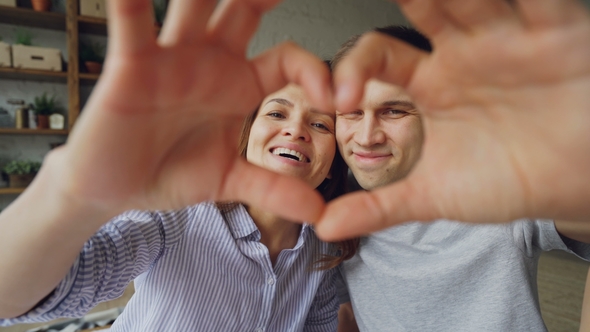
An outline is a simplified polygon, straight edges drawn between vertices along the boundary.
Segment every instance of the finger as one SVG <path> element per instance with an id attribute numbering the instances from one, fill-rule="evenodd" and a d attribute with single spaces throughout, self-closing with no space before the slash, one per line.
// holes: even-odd
<path id="1" fill-rule="evenodd" d="M 250 40 L 254 34 L 258 26 L 263 13 L 271 9 L 280 1 L 278 0 L 225 0 L 220 5 L 213 15 L 209 28 L 213 39 L 220 42 L 229 50 L 235 54 L 244 55 Z"/>
<path id="2" fill-rule="evenodd" d="M 161 44 L 165 45 L 182 44 L 193 44 L 197 41 L 202 40 L 206 34 L 206 29 L 207 23 L 216 6 L 216 0 L 176 0 L 171 2 L 168 10 L 166 22 L 162 30 L 160 37 Z"/>
<path id="3" fill-rule="evenodd" d="M 368 234 L 401 223 L 409 221 L 428 221 L 433 219 L 433 212 L 434 206 L 430 205 L 433 200 L 425 199 L 423 192 L 410 181 L 403 181 L 374 191 L 362 192 L 356 192 L 352 194 L 346 195 L 331 202 L 327 207 L 319 222 L 315 224 L 316 233 L 323 241 L 334 241 Z"/>
<path id="4" fill-rule="evenodd" d="M 436 0 L 394 0 L 400 7 L 405 16 L 410 20 L 415 27 L 423 33 L 430 37 L 434 37 L 442 32 L 455 29 L 453 22 L 449 20 L 449 18 L 436 4 Z"/>
<path id="5" fill-rule="evenodd" d="M 443 1 L 437 1 L 437 4 L 455 24 L 462 30 L 472 30 L 493 25 L 509 23 L 516 24 L 519 22 L 515 11 L 508 1 L 504 0 L 445 0 Z"/>
<path id="6" fill-rule="evenodd" d="M 318 220 L 325 206 L 324 200 L 319 193 L 304 182 L 294 177 L 283 176 L 253 165 L 240 158 L 236 162 L 225 182 L 221 195 L 221 200 L 230 200 L 242 202 L 294 221 L 307 222 L 314 222 Z"/>
<path id="7" fill-rule="evenodd" d="M 371 78 L 375 78 L 407 88 L 415 72 L 422 62 L 428 58 L 428 53 L 417 49 L 406 43 L 379 33 L 369 33 L 362 37 L 354 48 L 337 65 L 334 72 L 335 106 L 340 112 L 350 112 L 358 105 L 362 98 L 365 83 Z"/>
<path id="8" fill-rule="evenodd" d="M 151 0 L 127 0 L 123 1 L 117 0 L 109 0 L 108 6 L 109 16 L 109 46 L 108 48 L 109 52 L 122 53 L 140 53 L 151 47 L 155 44 L 155 37 L 153 33 L 153 10 Z"/>
<path id="9" fill-rule="evenodd" d="M 581 21 L 589 21 L 589 16 L 588 9 L 578 0 L 516 0 L 518 8 L 526 25 L 532 28 L 541 27 L 551 27 L 566 24 L 570 24 Z"/>
<path id="10" fill-rule="evenodd" d="M 281 88 L 290 82 L 292 82 L 302 86 L 312 104 L 319 109 L 328 112 L 334 112 L 332 101 L 331 77 L 327 65 L 315 56 L 291 42 L 285 42 L 263 53 L 252 60 L 257 77 L 263 93 L 262 95 L 267 95 Z"/>

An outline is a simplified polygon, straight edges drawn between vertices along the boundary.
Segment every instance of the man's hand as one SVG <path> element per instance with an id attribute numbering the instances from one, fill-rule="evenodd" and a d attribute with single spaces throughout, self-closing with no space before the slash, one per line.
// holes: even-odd
<path id="1" fill-rule="evenodd" d="M 420 52 L 401 42 L 373 33 L 362 38 L 355 49 L 337 66 L 335 74 L 336 106 L 340 112 L 352 111 L 362 97 L 364 82 L 373 77 L 404 86 L 422 112 L 426 136 L 421 159 L 411 174 L 404 180 L 372 192 L 356 193 L 331 203 L 315 229 L 323 239 L 332 240 L 371 232 L 406 221 L 445 218 L 473 222 L 506 222 L 522 217 L 541 217 L 577 220 L 590 218 L 590 17 L 587 9 L 577 0 L 398 0 L 399 4 L 416 27 L 431 39 L 435 50 L 430 54 Z"/>
<path id="2" fill-rule="evenodd" d="M 262 14 L 280 0 L 227 0 L 216 9 L 216 0 L 176 0 L 171 2 L 165 25 L 159 37 L 154 36 L 151 0 L 109 0 L 109 40 L 107 60 L 100 80 L 64 148 L 50 154 L 47 161 L 56 164 L 65 196 L 114 214 L 130 209 L 166 209 L 179 208 L 206 200 L 236 200 L 245 202 L 294 219 L 317 219 L 324 205 L 320 195 L 301 181 L 277 175 L 249 164 L 237 155 L 237 143 L 243 119 L 256 108 L 265 95 L 291 82 L 302 84 L 317 108 L 331 109 L 330 74 L 320 60 L 292 44 L 283 44 L 250 61 L 245 58 L 247 44 L 255 31 Z"/>

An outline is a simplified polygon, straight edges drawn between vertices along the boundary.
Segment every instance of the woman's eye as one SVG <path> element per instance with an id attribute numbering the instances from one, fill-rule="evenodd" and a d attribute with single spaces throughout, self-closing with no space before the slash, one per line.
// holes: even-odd
<path id="1" fill-rule="evenodd" d="M 269 112 L 267 115 L 267 116 L 275 118 L 280 118 L 280 119 L 284 118 L 284 115 L 282 113 L 278 112 Z"/>
<path id="2" fill-rule="evenodd" d="M 331 130 L 327 126 L 322 123 L 313 123 L 312 126 L 326 131 L 330 131 Z"/>

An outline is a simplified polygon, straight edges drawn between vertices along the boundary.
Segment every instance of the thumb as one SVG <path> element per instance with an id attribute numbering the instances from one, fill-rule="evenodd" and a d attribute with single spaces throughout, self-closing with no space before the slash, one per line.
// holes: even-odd
<path id="1" fill-rule="evenodd" d="M 240 201 L 293 221 L 306 222 L 314 222 L 319 219 L 325 207 L 325 203 L 321 195 L 313 188 L 299 179 L 278 174 L 249 163 L 242 158 L 238 158 L 234 166 L 226 178 L 226 182 L 221 193 L 221 199 L 226 200 Z"/>
<path id="2" fill-rule="evenodd" d="M 398 224 L 409 221 L 422 220 L 431 220 L 434 213 L 434 206 L 424 199 L 424 193 L 411 181 L 405 180 L 373 191 L 357 192 L 346 195 L 331 202 L 315 227 L 316 232 L 323 241 L 333 241 L 352 238 L 357 236 L 364 235 Z"/>

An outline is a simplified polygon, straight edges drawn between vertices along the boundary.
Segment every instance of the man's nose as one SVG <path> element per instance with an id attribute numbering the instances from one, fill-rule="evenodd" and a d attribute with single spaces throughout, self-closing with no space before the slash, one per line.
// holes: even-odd
<path id="1" fill-rule="evenodd" d="M 362 146 L 371 146 L 384 143 L 385 141 L 385 135 L 382 129 L 378 120 L 372 117 L 365 117 L 357 128 L 357 132 L 355 134 L 355 139 L 356 143 Z"/>

